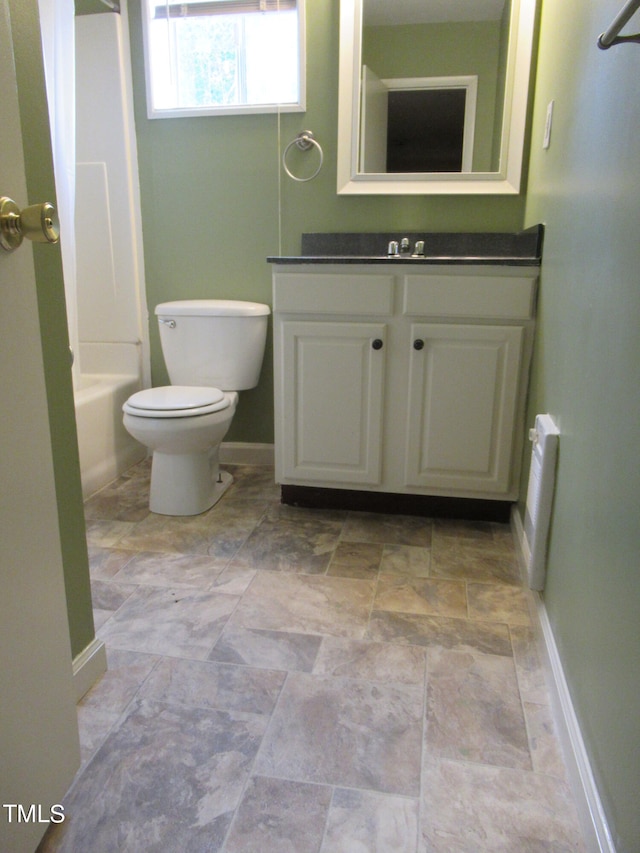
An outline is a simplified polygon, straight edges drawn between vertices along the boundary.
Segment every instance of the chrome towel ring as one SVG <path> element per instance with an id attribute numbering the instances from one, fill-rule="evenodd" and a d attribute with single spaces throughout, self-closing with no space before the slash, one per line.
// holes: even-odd
<path id="1" fill-rule="evenodd" d="M 285 148 L 282 157 L 282 164 L 285 171 L 289 177 L 298 182 L 306 182 L 312 180 L 319 174 L 323 164 L 323 150 L 311 131 L 306 130 L 299 133 Z M 320 159 L 318 167 L 313 174 L 305 178 L 298 177 L 291 172 L 286 163 L 287 154 L 294 144 L 299 150 L 306 151 L 315 146 L 318 150 Z"/>

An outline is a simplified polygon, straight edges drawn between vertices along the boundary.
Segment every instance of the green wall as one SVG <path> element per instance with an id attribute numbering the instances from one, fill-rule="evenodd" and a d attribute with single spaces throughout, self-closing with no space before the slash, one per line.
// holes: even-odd
<path id="1" fill-rule="evenodd" d="M 109 7 L 102 2 L 102 0 L 75 0 L 75 9 L 76 15 L 93 14 L 97 14 L 107 12 L 109 12 Z"/>
<path id="2" fill-rule="evenodd" d="M 526 224 L 544 221 L 546 229 L 529 421 L 536 412 L 549 411 L 557 420 L 561 433 L 546 588 L 544 598 L 579 722 L 619 853 L 637 853 L 640 849 L 640 563 L 639 551 L 640 477 L 638 442 L 640 435 L 640 236 L 640 99 L 638 91 L 640 45 L 624 45 L 600 52 L 595 41 L 619 11 L 620 0 L 544 2 L 543 7 Z M 550 150 L 541 150 L 547 103 L 556 100 Z M 637 16 L 625 30 L 639 30 Z"/>
<path id="3" fill-rule="evenodd" d="M 523 223 L 524 197 L 339 197 L 336 193 L 336 157 L 338 86 L 338 0 L 307 0 L 307 113 L 281 115 L 279 141 L 276 115 L 232 116 L 148 120 L 146 114 L 140 0 L 130 0 L 129 15 L 131 30 L 136 126 L 139 156 L 147 294 L 150 311 L 162 300 L 195 297 L 243 298 L 271 303 L 271 272 L 266 256 L 299 252 L 301 233 L 317 231 L 418 230 L 518 230 Z M 274 440 L 270 343 L 259 388 L 240 394 L 240 404 L 227 440 L 265 442 Z M 320 176 L 309 183 L 293 183 L 280 168 L 280 151 L 302 129 L 311 129 L 323 147 L 325 158 Z M 167 381 L 154 326 L 151 322 L 153 382 L 157 384 Z"/>
<path id="4" fill-rule="evenodd" d="M 52 445 L 66 595 L 69 618 L 72 654 L 75 658 L 94 638 L 88 564 L 70 363 L 63 278 L 59 246 L 33 244 L 33 248 Z M 29 202 L 55 201 L 55 192 L 47 108 L 42 64 L 37 0 L 9 0 L 15 53 Z M 34 519 L 34 535 L 37 535 L 37 519 Z M 24 205 L 26 200 L 15 200 Z"/>

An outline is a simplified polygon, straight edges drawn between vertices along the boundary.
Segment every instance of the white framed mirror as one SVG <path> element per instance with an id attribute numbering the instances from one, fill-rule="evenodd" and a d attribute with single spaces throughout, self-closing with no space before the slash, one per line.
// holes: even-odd
<path id="1" fill-rule="evenodd" d="M 534 32 L 536 0 L 393 0 L 340 0 L 340 32 L 337 194 L 366 195 L 445 194 L 517 194 L 520 188 Z M 460 149 L 460 157 L 443 158 L 435 151 L 422 166 L 413 155 L 399 157 L 397 145 L 424 149 L 434 144 L 432 137 L 440 135 L 440 148 Z M 394 115 L 403 114 L 403 129 L 399 129 Z M 420 137 L 423 127 L 429 126 L 429 136 Z"/>

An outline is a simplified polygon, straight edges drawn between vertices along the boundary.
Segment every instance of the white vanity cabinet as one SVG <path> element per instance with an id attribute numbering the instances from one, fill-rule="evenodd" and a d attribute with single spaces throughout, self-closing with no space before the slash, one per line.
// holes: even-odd
<path id="1" fill-rule="evenodd" d="M 281 336 L 282 406 L 280 456 L 285 477 L 344 484 L 377 485 L 381 480 L 381 452 L 386 324 L 361 322 L 318 322 L 283 320 L 280 329 Z"/>
<path id="2" fill-rule="evenodd" d="M 275 372 L 276 479 L 280 484 L 412 494 L 508 500 L 516 500 L 524 416 L 524 404 L 533 333 L 537 267 L 413 265 L 412 264 L 276 265 L 273 275 Z"/>
<path id="3" fill-rule="evenodd" d="M 502 496 L 510 490 L 511 454 L 524 332 L 523 327 L 440 324 L 412 324 L 411 338 L 413 342 L 408 381 L 405 471 L 404 485 L 442 490 L 488 492 Z"/>

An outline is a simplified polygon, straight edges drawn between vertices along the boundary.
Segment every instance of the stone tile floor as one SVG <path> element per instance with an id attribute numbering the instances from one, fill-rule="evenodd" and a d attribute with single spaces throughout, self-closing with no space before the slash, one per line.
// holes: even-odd
<path id="1" fill-rule="evenodd" d="M 149 465 L 145 461 L 87 501 L 86 512 L 96 630 L 107 647 L 109 670 L 77 706 L 84 762 L 65 800 L 66 822 L 50 828 L 39 850 L 79 853 L 195 853 L 199 851 L 234 853 L 535 853 L 585 850 L 555 733 L 544 676 L 537 655 L 527 590 L 521 585 L 510 530 L 506 525 L 294 508 L 281 505 L 271 468 L 228 466 L 236 481 L 219 504 L 201 516 L 173 519 L 148 512 Z"/>

